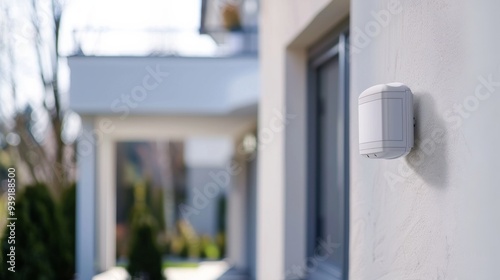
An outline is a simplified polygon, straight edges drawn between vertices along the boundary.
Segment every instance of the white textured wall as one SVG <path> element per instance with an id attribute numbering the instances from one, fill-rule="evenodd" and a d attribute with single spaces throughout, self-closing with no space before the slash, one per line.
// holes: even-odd
<path id="1" fill-rule="evenodd" d="M 307 83 L 307 48 L 322 37 L 326 32 L 347 15 L 349 6 L 347 0 L 338 1 L 324 0 L 301 1 L 297 0 L 261 0 L 260 48 L 261 96 L 259 106 L 259 156 L 257 176 L 257 226 L 256 275 L 259 280 L 276 280 L 287 279 L 302 279 L 301 271 L 306 271 L 306 236 L 307 228 L 306 205 L 307 194 L 306 177 L 306 114 L 305 107 Z"/>
<path id="2" fill-rule="evenodd" d="M 365 30 L 376 18 L 371 12 L 386 10 L 390 0 L 353 0 L 351 7 L 351 44 L 359 50 L 351 55 L 351 178 L 350 279 L 500 279 L 500 185 L 498 181 L 499 168 L 496 163 L 500 153 L 495 147 L 500 141 L 499 121 L 500 117 L 500 84 L 487 87 L 480 77 L 500 82 L 500 37 L 498 32 L 500 3 L 493 1 L 437 1 L 433 0 L 413 1 L 401 1 L 401 12 L 392 14 L 387 25 L 371 35 L 362 43 L 359 30 Z M 357 98 L 362 91 L 373 84 L 399 81 L 408 85 L 415 94 L 414 103 L 417 125 L 415 132 L 417 147 L 406 158 L 394 160 L 370 160 L 361 158 L 358 153 Z"/>

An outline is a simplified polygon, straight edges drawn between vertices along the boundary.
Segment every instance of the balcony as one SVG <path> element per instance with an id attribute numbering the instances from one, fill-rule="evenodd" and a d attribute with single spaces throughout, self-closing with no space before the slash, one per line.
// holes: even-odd
<path id="1" fill-rule="evenodd" d="M 71 84 L 70 107 L 76 112 L 82 115 L 173 115 L 177 114 L 186 115 L 204 115 L 219 116 L 235 114 L 255 114 L 259 93 L 258 60 L 256 56 L 235 56 L 220 58 L 192 57 L 142 57 L 120 56 L 113 57 L 87 56 L 75 56 L 67 58 L 71 71 Z"/>

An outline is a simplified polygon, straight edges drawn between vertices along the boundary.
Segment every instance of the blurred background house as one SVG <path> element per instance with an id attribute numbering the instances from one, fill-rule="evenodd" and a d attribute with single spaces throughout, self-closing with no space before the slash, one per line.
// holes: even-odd
<path id="1" fill-rule="evenodd" d="M 17 165 L 23 184 L 40 181 L 48 185 L 58 203 L 62 203 L 52 181 L 36 176 L 38 169 L 46 168 L 47 177 L 59 182 L 58 175 L 65 174 L 68 184 L 76 179 L 76 230 L 74 258 L 77 278 L 108 277 L 106 271 L 122 273 L 114 267 L 123 266 L 130 270 L 137 236 L 134 230 L 138 213 L 145 212 L 154 225 L 156 243 L 169 279 L 200 279 L 200 273 L 206 277 L 246 277 L 254 272 L 255 244 L 255 162 L 246 159 L 254 156 L 256 147 L 255 135 L 259 92 L 258 37 L 258 2 L 254 0 L 230 1 L 110 1 L 103 3 L 96 1 L 48 1 L 4 2 L 1 7 L 7 19 L 2 26 L 3 31 L 14 25 L 22 36 L 37 38 L 34 45 L 27 39 L 28 53 L 34 49 L 33 63 L 39 62 L 41 89 L 33 90 L 18 107 L 26 107 L 28 111 L 5 116 L 5 120 L 14 119 L 10 127 L 7 122 L 2 134 L 8 146 L 25 161 Z M 3 54 L 7 60 L 3 70 L 12 69 L 25 54 L 14 46 L 6 43 L 17 34 L 14 30 L 3 37 L 8 49 Z M 29 160 L 33 147 L 57 151 L 57 156 L 44 163 Z M 27 116 L 27 132 L 14 123 L 18 116 Z M 175 267 L 191 268 L 193 275 L 176 272 Z M 6 153 L 3 162 L 7 169 L 12 163 Z M 31 177 L 24 174 L 32 165 L 35 169 Z M 215 261 L 213 266 L 198 264 L 206 260 Z M 1 84 L 18 90 L 15 82 Z M 46 120 L 48 129 L 35 124 Z M 12 95 L 16 104 L 16 94 L 7 91 L 4 95 Z M 59 168 L 60 172 L 52 171 L 51 166 Z M 145 261 L 152 256 L 143 253 Z M 14 73 L 11 81 L 18 81 Z M 59 188 L 66 188 L 66 181 Z M 206 266 L 211 272 L 202 271 Z"/>
<path id="2" fill-rule="evenodd" d="M 78 147 L 78 168 L 80 176 L 77 197 L 77 274 L 84 279 L 127 262 L 131 234 L 130 212 L 141 199 L 149 207 L 160 226 L 160 243 L 165 245 L 164 255 L 171 261 L 225 258 L 232 269 L 232 275 L 248 275 L 250 267 L 249 254 L 254 258 L 254 247 L 250 247 L 247 240 L 254 240 L 254 231 L 249 218 L 255 209 L 249 195 L 255 187 L 250 164 L 241 158 L 247 155 L 237 151 L 245 137 L 254 134 L 256 126 L 259 81 L 257 51 L 257 1 L 237 1 L 231 4 L 220 1 L 191 1 L 189 14 L 197 22 L 193 29 L 176 29 L 169 25 L 140 30 L 135 33 L 123 28 L 87 28 L 73 31 L 77 53 L 68 57 L 71 79 L 70 108 L 82 118 L 82 133 Z M 187 43 L 204 45 L 185 50 L 182 45 L 183 39 Z M 127 45 L 117 54 L 113 40 Z M 217 250 L 212 254 L 202 246 L 208 242 Z M 187 6 L 171 3 L 170 8 Z"/>

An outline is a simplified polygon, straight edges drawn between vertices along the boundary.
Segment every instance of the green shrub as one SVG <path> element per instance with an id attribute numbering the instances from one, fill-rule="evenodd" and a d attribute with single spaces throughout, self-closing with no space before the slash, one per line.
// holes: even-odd
<path id="1" fill-rule="evenodd" d="M 76 184 L 72 184 L 71 186 L 65 189 L 61 197 L 61 210 L 63 222 L 63 231 L 67 238 L 67 243 L 70 261 L 68 269 L 74 274 L 75 270 L 76 252 Z"/>
<path id="2" fill-rule="evenodd" d="M 204 248 L 204 251 L 207 259 L 212 260 L 216 260 L 220 259 L 220 251 L 216 244 L 212 242 L 212 243 L 207 244 Z"/>
<path id="3" fill-rule="evenodd" d="M 202 250 L 201 253 L 201 257 L 206 259 L 215 260 L 220 259 L 220 250 L 216 243 L 214 242 L 210 236 L 206 235 L 205 235 L 201 237 L 201 246 Z"/>
<path id="4" fill-rule="evenodd" d="M 187 246 L 185 241 L 183 237 L 181 236 L 175 236 L 171 238 L 169 251 L 172 255 L 180 257 L 186 257 L 187 259 L 188 253 Z"/>
<path id="5" fill-rule="evenodd" d="M 209 244 L 211 240 L 210 241 L 210 236 L 206 235 L 202 235 L 200 238 L 200 247 L 201 249 L 200 254 L 200 258 L 202 259 L 206 259 L 207 257 L 205 250 L 205 247 Z"/>
<path id="6" fill-rule="evenodd" d="M 6 271 L 6 260 L 2 262 L 2 273 L 8 273 L 3 275 L 2 279 L 6 279 L 23 280 L 27 279 L 40 280 L 67 280 L 73 278 L 74 272 L 71 267 L 72 261 L 71 252 L 68 248 L 68 237 L 65 233 L 60 210 L 50 194 L 46 186 L 41 184 L 27 187 L 17 195 L 15 214 L 16 214 L 15 229 L 16 237 L 15 241 L 16 251 L 16 273 Z M 9 231 L 8 227 L 1 242 L 2 252 L 2 257 L 6 255 L 10 245 L 7 238 Z"/>
<path id="7" fill-rule="evenodd" d="M 217 210 L 217 231 L 220 232 L 225 232 L 226 230 L 226 218 L 227 200 L 225 195 L 221 195 L 218 199 Z"/>
<path id="8" fill-rule="evenodd" d="M 219 197 L 218 206 L 218 233 L 216 237 L 216 243 L 219 249 L 220 253 L 220 257 L 224 257 L 226 253 L 225 235 L 226 229 L 226 218 L 227 204 L 227 200 L 225 195 L 223 195 Z"/>
<path id="9" fill-rule="evenodd" d="M 132 223 L 132 237 L 130 245 L 129 262 L 127 269 L 132 278 L 132 279 L 157 280 L 165 279 L 162 272 L 162 257 L 156 240 L 157 232 L 157 224 L 153 217 L 148 212 L 143 209 L 140 210 L 136 209 L 136 213 L 133 214 Z"/>
<path id="10" fill-rule="evenodd" d="M 180 234 L 184 240 L 186 245 L 186 251 L 187 249 L 186 255 L 188 256 L 181 255 L 182 257 L 186 257 L 194 259 L 200 258 L 201 248 L 200 239 L 196 233 L 196 232 L 189 222 L 185 220 L 178 221 L 178 229 Z"/>
<path id="11" fill-rule="evenodd" d="M 216 243 L 219 249 L 220 253 L 220 258 L 221 258 L 225 257 L 226 251 L 226 238 L 225 233 L 221 232 L 219 232 L 216 237 Z"/>

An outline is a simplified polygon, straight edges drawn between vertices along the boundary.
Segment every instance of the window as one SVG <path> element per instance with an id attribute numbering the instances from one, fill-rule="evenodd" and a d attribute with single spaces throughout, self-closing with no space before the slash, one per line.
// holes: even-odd
<path id="1" fill-rule="evenodd" d="M 349 164 L 348 72 L 348 33 L 344 31 L 314 49 L 310 53 L 309 75 L 308 134 L 308 192 L 309 216 L 308 249 L 309 259 L 316 259 L 316 265 L 309 265 L 308 279 L 348 279 L 348 254 Z"/>

